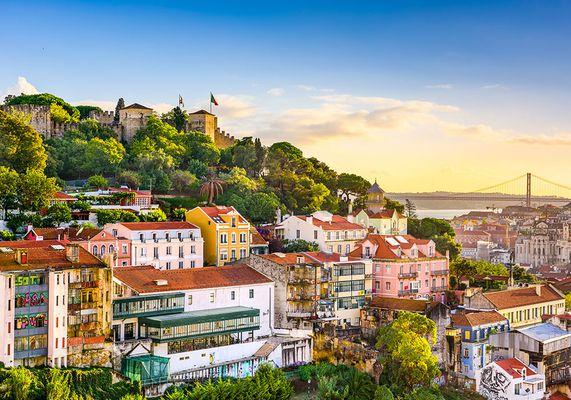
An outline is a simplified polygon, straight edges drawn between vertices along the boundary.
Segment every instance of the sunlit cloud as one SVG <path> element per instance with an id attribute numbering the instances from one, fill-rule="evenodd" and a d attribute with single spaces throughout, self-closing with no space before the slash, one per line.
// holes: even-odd
<path id="1" fill-rule="evenodd" d="M 518 144 L 534 145 L 557 146 L 571 146 L 571 133 L 558 133 L 560 134 L 550 135 L 543 134 L 537 135 L 524 135 L 512 137 L 508 139 L 508 142 Z"/>
<path id="2" fill-rule="evenodd" d="M 314 86 L 307 85 L 301 84 L 294 86 L 298 89 L 302 91 L 315 91 L 317 88 Z"/>
<path id="3" fill-rule="evenodd" d="M 268 90 L 267 93 L 268 94 L 272 96 L 282 96 L 284 93 L 285 92 L 283 88 L 272 88 Z"/>
<path id="4" fill-rule="evenodd" d="M 447 83 L 443 83 L 445 84 L 436 84 L 426 85 L 425 88 L 430 89 L 437 89 L 450 90 L 454 88 L 454 85 Z"/>
<path id="5" fill-rule="evenodd" d="M 17 96 L 21 94 L 38 94 L 39 92 L 35 86 L 28 81 L 26 77 L 19 76 L 15 84 L 5 89 L 2 95 L 2 98 L 9 95 L 15 95 Z"/>
<path id="6" fill-rule="evenodd" d="M 506 86 L 501 84 L 495 83 L 493 84 L 488 84 L 481 86 L 481 89 L 491 90 L 495 89 L 504 90 L 510 89 Z"/>

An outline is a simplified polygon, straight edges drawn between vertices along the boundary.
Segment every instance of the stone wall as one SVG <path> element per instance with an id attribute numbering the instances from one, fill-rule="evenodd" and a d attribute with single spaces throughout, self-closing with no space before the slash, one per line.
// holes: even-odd
<path id="1" fill-rule="evenodd" d="M 218 127 L 214 133 L 214 141 L 217 147 L 223 149 L 230 147 L 235 144 L 236 140 L 233 135 L 232 137 L 224 131 L 220 130 Z"/>
<path id="2" fill-rule="evenodd" d="M 10 105 L 12 106 L 4 105 L 0 106 L 0 109 L 7 112 L 14 111 L 22 112 L 31 116 L 30 125 L 37 131 L 46 138 L 52 137 L 52 124 L 50 112 L 50 107 L 46 105 L 34 105 L 22 104 L 20 105 Z"/>

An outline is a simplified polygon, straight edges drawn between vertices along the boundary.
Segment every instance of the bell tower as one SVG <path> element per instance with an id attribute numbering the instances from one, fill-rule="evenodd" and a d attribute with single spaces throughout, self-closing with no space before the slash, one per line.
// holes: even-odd
<path id="1" fill-rule="evenodd" d="M 367 190 L 367 195 L 366 206 L 369 211 L 376 212 L 383 210 L 385 201 L 384 198 L 385 193 L 383 189 L 382 190 L 375 179 L 375 183 Z"/>

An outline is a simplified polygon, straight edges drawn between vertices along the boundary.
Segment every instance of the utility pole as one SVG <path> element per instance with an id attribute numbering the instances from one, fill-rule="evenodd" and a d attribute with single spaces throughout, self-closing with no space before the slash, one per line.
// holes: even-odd
<path id="1" fill-rule="evenodd" d="M 531 179 L 532 175 L 531 173 L 527 173 L 526 176 L 527 180 L 526 199 L 526 205 L 527 207 L 531 207 Z"/>

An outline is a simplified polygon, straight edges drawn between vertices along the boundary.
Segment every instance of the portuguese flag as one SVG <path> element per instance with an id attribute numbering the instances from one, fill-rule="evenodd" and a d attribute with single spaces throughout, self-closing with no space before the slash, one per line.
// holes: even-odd
<path id="1" fill-rule="evenodd" d="M 218 106 L 219 105 L 215 98 L 214 97 L 212 93 L 210 93 L 210 102 L 214 104 L 216 106 Z"/>

